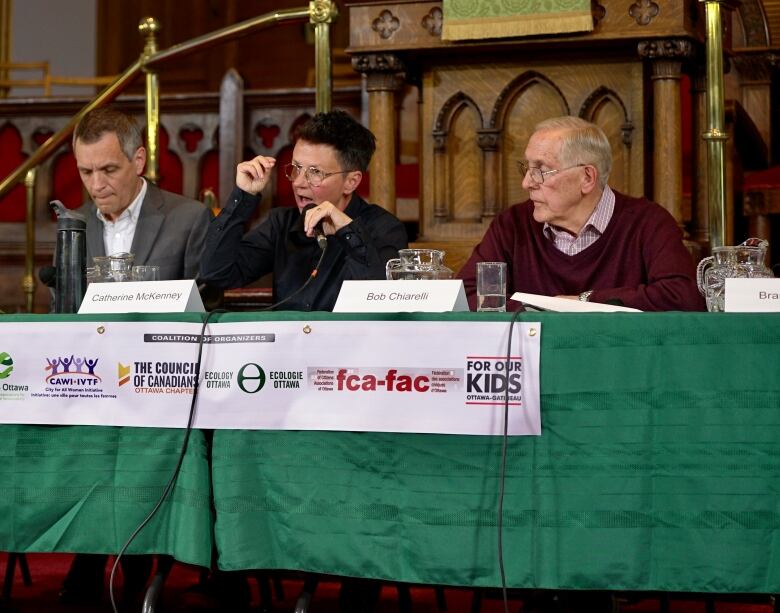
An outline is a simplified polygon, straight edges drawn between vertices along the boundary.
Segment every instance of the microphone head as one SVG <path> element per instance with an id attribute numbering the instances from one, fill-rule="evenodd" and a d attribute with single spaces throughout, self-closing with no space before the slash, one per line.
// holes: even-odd
<path id="1" fill-rule="evenodd" d="M 324 234 L 322 224 L 322 220 L 320 220 L 315 227 L 315 235 L 317 242 L 319 248 L 324 251 L 327 246 L 327 238 Z M 309 203 L 302 209 L 301 214 L 305 216 L 305 213 L 309 210 L 315 208 L 317 205 L 314 203 Z"/>
<path id="2" fill-rule="evenodd" d="M 57 270 L 55 266 L 47 265 L 41 267 L 38 272 L 38 277 L 42 284 L 48 287 L 55 287 L 56 283 L 56 274 Z"/>

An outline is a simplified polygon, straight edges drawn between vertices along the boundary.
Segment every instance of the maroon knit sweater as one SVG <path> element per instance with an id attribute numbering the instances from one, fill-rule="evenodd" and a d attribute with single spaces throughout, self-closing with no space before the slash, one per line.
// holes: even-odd
<path id="1" fill-rule="evenodd" d="M 510 208 L 498 215 L 458 275 L 463 280 L 470 307 L 476 310 L 476 263 L 482 261 L 504 261 L 508 263 L 507 278 L 507 297 L 518 291 L 546 295 L 577 295 L 584 291 L 594 290 L 590 297 L 591 302 L 610 302 L 648 311 L 685 310 L 705 310 L 705 303 L 697 288 L 694 263 L 682 240 L 682 235 L 672 216 L 659 205 L 643 198 L 634 198 L 615 192 L 616 201 L 613 215 L 603 235 L 593 244 L 578 254 L 570 256 L 559 251 L 543 234 L 543 224 L 533 220 L 533 204 L 530 200 Z M 507 300 L 507 310 L 516 310 L 519 306 L 517 302 Z"/>

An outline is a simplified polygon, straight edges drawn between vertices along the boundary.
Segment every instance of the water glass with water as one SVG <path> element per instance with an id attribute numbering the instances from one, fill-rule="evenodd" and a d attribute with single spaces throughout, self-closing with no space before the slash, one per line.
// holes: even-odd
<path id="1" fill-rule="evenodd" d="M 502 312 L 506 311 L 506 278 L 507 264 L 504 262 L 479 262 L 477 265 L 477 310 L 483 312 Z"/>

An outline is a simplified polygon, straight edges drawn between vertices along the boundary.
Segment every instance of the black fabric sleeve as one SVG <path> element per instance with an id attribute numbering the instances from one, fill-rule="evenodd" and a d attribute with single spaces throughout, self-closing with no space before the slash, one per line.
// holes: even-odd
<path id="1" fill-rule="evenodd" d="M 245 225 L 252 216 L 261 200 L 260 196 L 249 194 L 235 187 L 220 214 L 212 220 L 207 230 L 201 262 L 200 280 L 214 286 L 225 289 L 241 287 L 250 283 L 273 269 L 275 237 L 270 217 L 244 236 Z"/>

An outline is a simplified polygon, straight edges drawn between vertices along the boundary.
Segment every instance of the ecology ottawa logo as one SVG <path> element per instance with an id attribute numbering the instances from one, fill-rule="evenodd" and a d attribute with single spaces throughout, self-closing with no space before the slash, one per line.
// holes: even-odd
<path id="1" fill-rule="evenodd" d="M 237 379 L 237 383 L 240 389 L 246 393 L 253 394 L 261 390 L 265 384 L 266 380 L 266 373 L 258 364 L 252 363 L 246 363 L 238 372 Z"/>
<path id="2" fill-rule="evenodd" d="M 10 355 L 6 352 L 0 352 L 0 379 L 4 379 L 10 376 L 13 370 L 13 361 Z"/>

